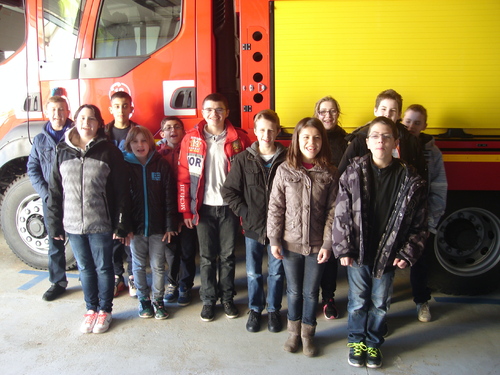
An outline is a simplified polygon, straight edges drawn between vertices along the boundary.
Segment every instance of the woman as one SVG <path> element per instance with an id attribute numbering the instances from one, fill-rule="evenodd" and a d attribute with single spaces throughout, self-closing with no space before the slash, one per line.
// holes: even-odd
<path id="1" fill-rule="evenodd" d="M 289 336 L 284 346 L 285 351 L 296 352 L 302 337 L 303 354 L 314 357 L 316 350 L 313 343 L 316 325 L 316 310 L 319 286 L 325 263 L 331 255 L 331 229 L 338 186 L 338 171 L 330 162 L 331 156 L 326 137 L 326 132 L 322 122 L 315 118 L 304 118 L 296 126 L 285 162 L 278 167 L 271 192 L 268 215 L 267 230 L 273 256 L 283 261 L 287 284 L 288 312 L 288 328 Z"/>
<path id="2" fill-rule="evenodd" d="M 77 261 L 87 310 L 80 328 L 81 333 L 102 333 L 108 330 L 111 320 L 112 303 L 114 290 L 113 251 L 113 238 L 118 238 L 124 242 L 128 232 L 128 213 L 129 201 L 128 174 L 122 154 L 117 147 L 107 141 L 103 131 L 104 122 L 98 107 L 87 104 L 80 106 L 75 115 L 75 126 L 65 134 L 64 141 L 58 144 L 56 161 L 49 185 L 48 212 L 49 235 L 56 239 L 63 240 L 67 234 Z"/>
<path id="3" fill-rule="evenodd" d="M 337 168 L 348 145 L 346 138 L 347 133 L 343 130 L 339 124 L 339 117 L 341 113 L 340 105 L 337 100 L 330 96 L 325 96 L 316 103 L 314 112 L 314 116 L 321 120 L 326 130 L 328 141 L 332 156 L 331 161 Z M 325 266 L 320 286 L 321 286 L 322 302 L 323 313 L 326 319 L 336 319 L 339 315 L 334 298 L 337 285 L 338 263 L 334 257 L 331 257 Z"/>

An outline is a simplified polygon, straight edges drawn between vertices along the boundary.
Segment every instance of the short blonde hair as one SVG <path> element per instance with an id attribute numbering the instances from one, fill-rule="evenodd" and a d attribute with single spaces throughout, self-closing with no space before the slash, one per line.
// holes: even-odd
<path id="1" fill-rule="evenodd" d="M 147 140 L 150 151 L 156 150 L 156 146 L 153 135 L 149 129 L 143 126 L 138 125 L 131 128 L 128 133 L 125 142 L 125 149 L 126 151 L 131 153 L 132 151 L 130 144 L 139 134 L 142 134 L 145 138 Z"/>
<path id="2" fill-rule="evenodd" d="M 66 109 L 69 110 L 69 106 L 67 100 L 60 96 L 56 95 L 48 98 L 46 103 L 45 104 L 45 109 L 46 109 L 49 103 L 63 103 L 66 105 Z"/>

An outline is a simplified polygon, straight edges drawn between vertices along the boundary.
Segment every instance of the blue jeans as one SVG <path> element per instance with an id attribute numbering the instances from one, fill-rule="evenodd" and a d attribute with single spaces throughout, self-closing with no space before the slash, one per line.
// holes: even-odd
<path id="1" fill-rule="evenodd" d="M 104 232 L 106 233 L 76 234 L 72 234 L 68 233 L 68 237 L 77 262 L 87 310 L 111 312 L 114 292 L 113 251 L 113 245 L 112 232 Z"/>
<path id="2" fill-rule="evenodd" d="M 66 288 L 68 284 L 66 273 L 65 241 L 57 240 L 50 236 L 48 236 L 49 249 L 48 250 L 48 261 L 49 281 L 53 284 L 58 284 L 63 287 Z M 47 207 L 46 202 L 42 202 L 44 217 L 45 219 L 47 216 Z M 45 227 L 48 228 L 46 221 L 45 223 Z"/>
<path id="3" fill-rule="evenodd" d="M 262 266 L 264 254 L 267 248 L 268 260 L 268 269 L 267 286 L 268 290 L 267 297 L 267 312 L 273 312 L 280 311 L 283 293 L 284 279 L 284 270 L 282 261 L 275 258 L 270 251 L 270 245 L 264 245 L 253 239 L 245 237 L 246 255 L 246 268 L 248 288 L 249 308 L 257 312 L 261 313 L 266 306 L 266 300 L 263 283 Z"/>
<path id="4" fill-rule="evenodd" d="M 318 265 L 317 258 L 318 254 L 311 254 L 307 256 L 296 253 L 283 249 L 282 252 L 284 258 L 283 263 L 287 282 L 288 320 L 294 321 L 301 320 L 303 324 L 316 326 L 316 311 L 318 302 L 319 286 L 324 268 L 324 263 Z"/>
<path id="5" fill-rule="evenodd" d="M 384 343 L 383 332 L 383 328 L 386 315 L 389 309 L 392 292 L 394 275 L 394 271 L 387 272 L 379 280 L 371 276 L 372 270 L 372 266 L 353 264 L 353 266 L 347 268 L 347 273 L 349 285 L 348 302 L 348 343 L 354 343 L 363 342 L 369 347 L 379 348 Z"/>
<path id="6" fill-rule="evenodd" d="M 134 278 L 134 282 L 137 289 L 137 296 L 140 298 L 150 298 L 150 292 L 147 281 L 147 275 L 148 257 L 149 257 L 152 276 L 152 296 L 154 300 L 163 299 L 165 290 L 165 275 L 166 253 L 166 243 L 162 241 L 163 235 L 157 234 L 148 237 L 140 235 L 135 235 L 131 242 L 132 263 L 132 267 Z"/>
<path id="7" fill-rule="evenodd" d="M 235 241 L 239 223 L 239 220 L 229 208 L 229 206 L 214 206 L 202 205 L 199 212 L 199 222 L 196 227 L 198 236 L 200 252 L 200 276 L 201 282 L 200 293 L 200 297 L 204 305 L 215 304 L 219 297 L 224 302 L 232 301 L 235 294 L 234 280 L 235 276 Z"/>

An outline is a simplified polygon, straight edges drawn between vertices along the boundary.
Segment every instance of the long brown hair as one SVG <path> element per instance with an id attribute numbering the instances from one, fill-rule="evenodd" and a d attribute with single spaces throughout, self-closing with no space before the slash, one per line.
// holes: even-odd
<path id="1" fill-rule="evenodd" d="M 295 128 L 290 146 L 289 146 L 286 160 L 293 168 L 298 169 L 302 167 L 302 154 L 299 145 L 299 135 L 302 130 L 307 127 L 313 127 L 317 129 L 321 135 L 322 143 L 321 149 L 314 160 L 314 164 L 332 171 L 333 164 L 329 161 L 332 159 L 326 131 L 321 120 L 314 117 L 306 117 L 299 121 Z"/>

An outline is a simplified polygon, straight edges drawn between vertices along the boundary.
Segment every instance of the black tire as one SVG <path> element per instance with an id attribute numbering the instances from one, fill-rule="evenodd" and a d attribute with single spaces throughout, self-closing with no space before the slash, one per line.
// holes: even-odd
<path id="1" fill-rule="evenodd" d="M 465 195 L 461 192 L 451 193 L 449 207 L 438 229 L 437 233 L 431 246 L 429 268 L 429 286 L 436 291 L 454 295 L 476 295 L 489 293 L 497 290 L 500 284 L 500 220 L 495 212 L 499 212 L 496 206 L 497 198 L 493 195 L 484 192 L 480 194 L 472 193 Z"/>
<path id="2" fill-rule="evenodd" d="M 28 265 L 34 268 L 44 270 L 48 269 L 48 246 L 47 233 L 43 219 L 43 210 L 39 195 L 34 190 L 27 174 L 24 174 L 12 182 L 3 195 L 0 217 L 2 230 L 7 243 L 16 256 Z M 73 269 L 76 265 L 76 260 L 68 242 L 66 245 L 66 269 Z"/>

